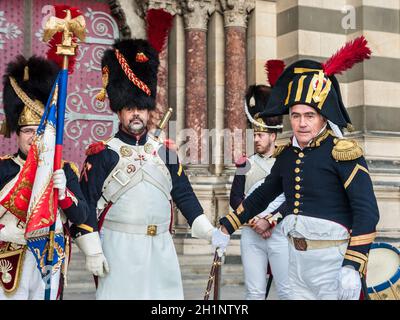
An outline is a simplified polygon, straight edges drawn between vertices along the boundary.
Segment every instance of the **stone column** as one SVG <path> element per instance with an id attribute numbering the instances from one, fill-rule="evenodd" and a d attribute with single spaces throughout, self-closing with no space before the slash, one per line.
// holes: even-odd
<path id="1" fill-rule="evenodd" d="M 149 129 L 155 129 L 158 123 L 168 108 L 168 39 L 166 39 L 165 45 L 163 49 L 159 54 L 159 60 L 160 62 L 158 70 L 157 81 L 156 109 L 150 113 L 150 117 L 148 125 Z M 136 0 L 139 5 L 139 12 L 144 19 L 146 19 L 146 12 L 151 9 L 162 9 L 174 16 L 179 13 L 179 9 L 175 0 L 149 0 L 145 1 L 141 0 Z M 166 133 L 168 132 L 167 128 L 163 131 Z"/>
<path id="2" fill-rule="evenodd" d="M 243 103 L 243 99 L 247 85 L 246 80 L 247 76 L 246 71 L 246 37 L 247 19 L 248 15 L 255 6 L 255 0 L 220 0 L 221 6 L 224 16 L 225 38 L 225 128 L 228 128 L 234 138 L 232 145 L 231 159 L 225 159 L 226 164 L 236 160 L 245 152 L 245 142 L 246 118 L 244 114 Z M 225 149 L 227 146 L 227 142 L 225 142 Z M 240 142 L 240 135 L 242 139 Z"/>
<path id="3" fill-rule="evenodd" d="M 202 129 L 207 129 L 207 67 L 206 63 L 207 55 L 206 45 L 207 35 L 207 25 L 210 14 L 215 10 L 215 0 L 181 0 L 181 4 L 184 18 L 185 36 L 185 50 L 186 54 L 185 59 L 185 85 L 185 125 L 186 129 L 192 130 L 187 144 L 188 148 L 187 161 L 191 164 L 200 164 L 202 157 Z M 208 155 L 205 151 L 203 158 Z"/>

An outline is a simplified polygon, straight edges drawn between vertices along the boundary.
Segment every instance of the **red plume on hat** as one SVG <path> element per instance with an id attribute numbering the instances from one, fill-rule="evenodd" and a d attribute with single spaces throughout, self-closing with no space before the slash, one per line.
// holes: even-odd
<path id="1" fill-rule="evenodd" d="M 173 17 L 174 16 L 162 9 L 151 9 L 147 11 L 146 20 L 147 18 L 147 33 L 148 41 L 152 46 L 155 49 L 159 52 L 161 52 L 164 46 L 168 36 L 169 32 L 173 25 Z"/>
<path id="2" fill-rule="evenodd" d="M 279 77 L 282 73 L 285 67 L 284 61 L 280 60 L 275 60 L 271 59 L 273 60 L 267 60 L 264 67 L 267 75 L 268 81 L 271 87 L 273 87 L 278 79 Z"/>
<path id="3" fill-rule="evenodd" d="M 330 58 L 324 63 L 322 63 L 323 70 L 325 75 L 330 76 L 336 74 L 340 74 L 344 71 L 351 68 L 355 63 L 361 62 L 365 59 L 370 59 L 371 51 L 369 47 L 367 47 L 367 40 L 363 37 L 365 36 L 361 36 L 347 43 L 340 49 Z"/>
<path id="4" fill-rule="evenodd" d="M 63 65 L 63 55 L 56 54 L 57 48 L 57 44 L 60 44 L 62 41 L 62 32 L 57 32 L 48 43 L 49 48 L 47 52 L 47 58 L 56 62 L 62 69 Z M 62 5 L 54 5 L 55 13 L 55 17 L 62 19 L 66 18 L 67 12 L 66 14 L 65 10 L 70 10 L 71 16 L 72 19 L 82 14 L 78 8 L 67 6 L 69 5 L 60 4 Z M 72 55 L 74 56 L 69 56 L 68 63 L 68 73 L 71 74 L 73 73 L 76 59 L 76 55 Z M 73 37 L 73 42 L 76 42 L 76 37 Z"/>

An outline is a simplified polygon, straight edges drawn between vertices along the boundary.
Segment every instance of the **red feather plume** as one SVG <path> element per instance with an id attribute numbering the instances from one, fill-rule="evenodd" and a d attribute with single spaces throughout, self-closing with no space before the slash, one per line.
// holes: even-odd
<path id="1" fill-rule="evenodd" d="M 267 60 L 265 64 L 265 69 L 268 79 L 268 81 L 271 87 L 273 87 L 285 68 L 285 63 L 281 60 Z"/>
<path id="2" fill-rule="evenodd" d="M 62 69 L 63 63 L 63 56 L 56 54 L 57 47 L 56 45 L 62 42 L 62 32 L 57 32 L 48 43 L 49 48 L 47 52 L 47 58 L 56 62 Z M 67 5 L 54 5 L 55 11 L 55 17 L 62 19 L 66 17 L 66 12 L 63 10 L 69 9 L 71 13 L 71 17 L 72 19 L 82 14 L 78 8 L 71 7 Z M 73 73 L 76 59 L 76 55 L 72 56 L 69 56 L 68 61 L 68 73 L 71 74 Z M 73 37 L 73 41 L 76 42 L 76 37 Z"/>
<path id="3" fill-rule="evenodd" d="M 147 11 L 147 35 L 149 43 L 159 52 L 162 50 L 167 39 L 169 32 L 172 27 L 173 23 L 173 15 L 167 12 L 162 9 L 151 9 Z"/>
<path id="4" fill-rule="evenodd" d="M 347 43 L 322 65 L 325 75 L 329 76 L 335 74 L 340 74 L 344 71 L 351 68 L 355 63 L 361 62 L 365 59 L 369 59 L 371 54 L 371 50 L 367 45 L 367 41 L 364 36 L 360 36 L 352 41 L 347 42 Z"/>

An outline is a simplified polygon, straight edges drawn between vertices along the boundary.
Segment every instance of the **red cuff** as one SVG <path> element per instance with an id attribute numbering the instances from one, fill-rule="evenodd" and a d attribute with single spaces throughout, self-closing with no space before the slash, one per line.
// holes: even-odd
<path id="1" fill-rule="evenodd" d="M 68 192 L 66 192 L 66 195 L 64 199 L 63 200 L 59 200 L 58 205 L 59 203 L 59 206 L 62 210 L 67 209 L 72 206 L 73 202 L 71 195 L 74 196 L 72 192 L 68 189 Z"/>

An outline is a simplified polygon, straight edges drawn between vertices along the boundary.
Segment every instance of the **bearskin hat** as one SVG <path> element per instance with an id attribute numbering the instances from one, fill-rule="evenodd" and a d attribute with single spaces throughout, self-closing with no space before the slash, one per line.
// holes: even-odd
<path id="1" fill-rule="evenodd" d="M 155 104 L 157 85 L 157 72 L 159 63 L 158 52 L 152 47 L 148 41 L 141 39 L 128 39 L 115 42 L 113 48 L 105 51 L 102 61 L 103 84 L 107 92 L 110 102 L 110 106 L 113 111 L 117 112 L 125 107 L 134 107 L 151 110 L 155 109 Z"/>

